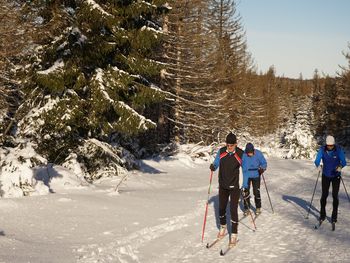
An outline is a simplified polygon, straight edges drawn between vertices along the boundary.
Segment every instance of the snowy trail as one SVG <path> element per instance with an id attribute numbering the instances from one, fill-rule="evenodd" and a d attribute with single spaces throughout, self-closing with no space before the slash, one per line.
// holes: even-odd
<path id="1" fill-rule="evenodd" d="M 226 240 L 221 241 L 219 245 L 210 250 L 204 249 L 204 244 L 200 243 L 198 234 L 201 230 L 204 205 L 200 200 L 196 211 L 183 217 L 181 222 L 177 222 L 176 230 L 182 230 L 182 236 L 174 232 L 173 226 L 168 223 L 157 225 L 156 229 L 163 230 L 157 234 L 150 234 L 154 231 L 144 231 L 142 237 L 136 243 L 128 238 L 128 250 L 118 242 L 114 243 L 108 248 L 116 256 L 110 258 L 118 258 L 120 262 L 211 262 L 215 260 L 225 261 L 234 258 L 242 262 L 347 262 L 350 258 L 346 252 L 350 242 L 349 232 L 342 233 L 330 232 L 330 224 L 326 224 L 318 232 L 312 229 L 318 214 L 313 208 L 309 221 L 305 219 L 313 185 L 316 177 L 312 177 L 313 167 L 311 162 L 278 160 L 277 159 L 272 161 L 269 172 L 265 175 L 276 213 L 272 214 L 265 191 L 263 197 L 265 211 L 257 220 L 258 231 L 254 232 L 250 231 L 252 227 L 249 218 L 244 219 L 240 227 L 240 242 L 238 247 L 229 255 L 224 259 L 218 255 L 219 248 L 225 246 Z M 217 230 L 215 222 L 215 213 L 212 206 L 209 214 L 206 235 L 207 239 L 215 237 Z M 206 194 L 207 186 L 183 189 L 182 192 L 200 191 Z M 348 222 L 341 219 L 336 228 L 345 228 Z M 328 250 L 330 245 L 336 245 L 336 252 Z M 90 262 L 94 262 L 95 252 L 90 255 Z M 347 201 L 341 193 L 341 201 L 344 205 Z M 315 199 L 314 205 L 318 207 L 319 200 Z M 133 251 L 137 251 L 140 257 L 136 256 Z M 124 261 L 123 260 L 121 251 L 124 252 Z"/>
<path id="2" fill-rule="evenodd" d="M 120 263 L 121 262 L 140 262 L 135 252 L 146 244 L 155 240 L 163 237 L 171 232 L 180 230 L 189 226 L 187 223 L 200 215 L 200 210 L 198 209 L 195 211 L 184 215 L 172 217 L 164 223 L 151 227 L 144 228 L 133 233 L 121 239 L 106 245 L 100 248 L 97 244 L 93 245 L 90 245 L 80 248 L 78 252 L 84 254 L 88 253 L 88 256 L 81 257 L 80 260 L 82 262 L 95 262 L 95 256 L 98 252 L 99 256 L 99 262 L 108 262 L 114 259 L 118 259 Z"/>
<path id="3" fill-rule="evenodd" d="M 305 218 L 317 175 L 311 161 L 268 159 L 269 165 L 265 177 L 275 213 L 272 214 L 265 188 L 262 181 L 262 191 L 263 213 L 256 219 L 257 229 L 254 233 L 249 217 L 243 219 L 239 226 L 239 244 L 225 257 L 219 257 L 220 248 L 224 248 L 228 240 L 224 239 L 209 251 L 204 245 L 213 239 L 217 233 L 217 173 L 213 182 L 204 243 L 201 243 L 201 234 L 209 177 L 208 163 L 201 161 L 193 162 L 183 156 L 169 160 L 154 160 L 144 161 L 144 172 L 136 172 L 120 187 L 120 195 L 112 195 L 112 190 L 118 179 L 105 179 L 91 188 L 61 192 L 47 196 L 0 200 L 0 262 L 150 262 L 230 262 L 234 260 L 240 262 L 350 262 L 350 231 L 347 227 L 350 223 L 350 205 L 342 185 L 339 194 L 340 200 L 338 220 L 336 231 L 332 231 L 329 223 L 325 222 L 319 230 L 313 229 L 318 214 L 320 194 L 320 181 L 317 189 L 309 219 Z M 350 189 L 349 167 L 345 171 L 344 181 Z M 331 194 L 328 199 L 327 214 L 331 214 Z"/>

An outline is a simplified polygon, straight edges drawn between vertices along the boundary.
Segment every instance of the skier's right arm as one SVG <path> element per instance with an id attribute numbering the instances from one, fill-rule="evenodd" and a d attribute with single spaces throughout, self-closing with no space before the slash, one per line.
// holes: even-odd
<path id="1" fill-rule="evenodd" d="M 319 166 L 322 158 L 322 148 L 320 148 L 317 154 L 316 158 L 314 162 L 317 168 Z"/>
<path id="2" fill-rule="evenodd" d="M 220 163 L 220 149 L 217 153 L 216 157 L 213 163 L 212 165 L 211 163 L 210 169 L 214 171 L 219 167 Z"/>
<path id="3" fill-rule="evenodd" d="M 243 189 L 248 188 L 248 173 L 247 162 L 247 158 L 248 158 L 246 154 L 243 154 L 242 163 L 243 178 L 243 182 L 242 187 Z"/>

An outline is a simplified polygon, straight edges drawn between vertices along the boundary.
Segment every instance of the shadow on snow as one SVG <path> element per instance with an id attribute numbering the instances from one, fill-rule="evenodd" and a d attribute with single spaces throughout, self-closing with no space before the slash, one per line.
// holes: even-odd
<path id="1" fill-rule="evenodd" d="M 214 209 L 215 217 L 215 223 L 218 230 L 220 228 L 219 209 L 219 196 L 217 195 L 213 196 L 209 199 L 209 204 L 212 204 Z M 229 199 L 226 209 L 226 223 L 228 232 L 231 233 L 231 225 L 230 220 L 231 222 L 230 205 L 230 201 Z M 242 199 L 240 199 L 238 210 L 238 220 L 242 219 L 241 218 L 240 211 L 244 211 L 244 207 Z M 244 223 L 242 222 L 239 223 L 241 224 L 252 230 L 254 230 L 253 229 Z M 251 207 L 254 211 L 254 209 L 251 205 Z"/>
<path id="2" fill-rule="evenodd" d="M 59 172 L 52 167 L 52 165 L 48 165 L 45 167 L 40 167 L 35 169 L 35 173 L 34 178 L 38 181 L 42 181 L 49 189 L 50 193 L 54 193 L 54 192 L 50 185 L 52 178 L 57 178 L 55 177 L 61 178 L 63 177 Z"/>

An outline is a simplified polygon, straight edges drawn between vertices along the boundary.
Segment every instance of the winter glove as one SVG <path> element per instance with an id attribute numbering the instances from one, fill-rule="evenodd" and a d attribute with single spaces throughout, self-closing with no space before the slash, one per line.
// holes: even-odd
<path id="1" fill-rule="evenodd" d="M 318 166 L 316 166 L 315 170 L 318 174 L 318 172 L 322 172 L 322 165 Z"/>
<path id="2" fill-rule="evenodd" d="M 210 164 L 210 167 L 209 167 L 211 171 L 215 171 L 215 167 L 214 164 Z"/>
<path id="3" fill-rule="evenodd" d="M 263 174 L 265 170 L 265 169 L 260 167 L 258 170 L 259 175 Z"/>

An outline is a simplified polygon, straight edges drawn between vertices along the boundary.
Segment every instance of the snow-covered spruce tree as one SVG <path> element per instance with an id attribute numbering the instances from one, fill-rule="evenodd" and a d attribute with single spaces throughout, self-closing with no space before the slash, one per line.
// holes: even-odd
<path id="1" fill-rule="evenodd" d="M 46 38 L 40 50 L 40 56 L 32 70 L 32 74 L 27 82 L 26 91 L 29 95 L 30 109 L 24 107 L 18 131 L 21 136 L 31 138 L 36 142 L 38 151 L 47 158 L 49 162 L 60 163 L 64 162 L 68 156 L 75 156 L 85 167 L 87 179 L 97 178 L 96 173 L 102 167 L 113 167 L 112 172 L 118 173 L 118 166 L 126 166 L 126 161 L 121 159 L 122 151 L 105 144 L 112 133 L 118 137 L 131 137 L 155 127 L 156 123 L 144 117 L 143 112 L 146 106 L 162 100 L 164 95 L 157 85 L 162 64 L 157 61 L 162 35 L 160 20 L 164 12 L 169 11 L 163 0 L 140 1 L 96 1 L 92 0 L 80 1 L 70 1 L 36 1 L 36 8 L 41 9 L 42 27 L 46 27 L 53 23 L 57 26 Z"/>
<path id="2" fill-rule="evenodd" d="M 313 133 L 312 126 L 313 113 L 311 110 L 312 105 L 312 101 L 310 96 L 297 97 L 299 102 L 297 105 L 298 107 L 293 115 L 293 117 L 288 120 L 285 136 L 283 139 L 285 143 L 283 147 L 288 149 L 287 158 L 300 159 L 309 159 L 314 157 L 316 153 L 317 147 L 317 141 L 316 141 Z"/>

